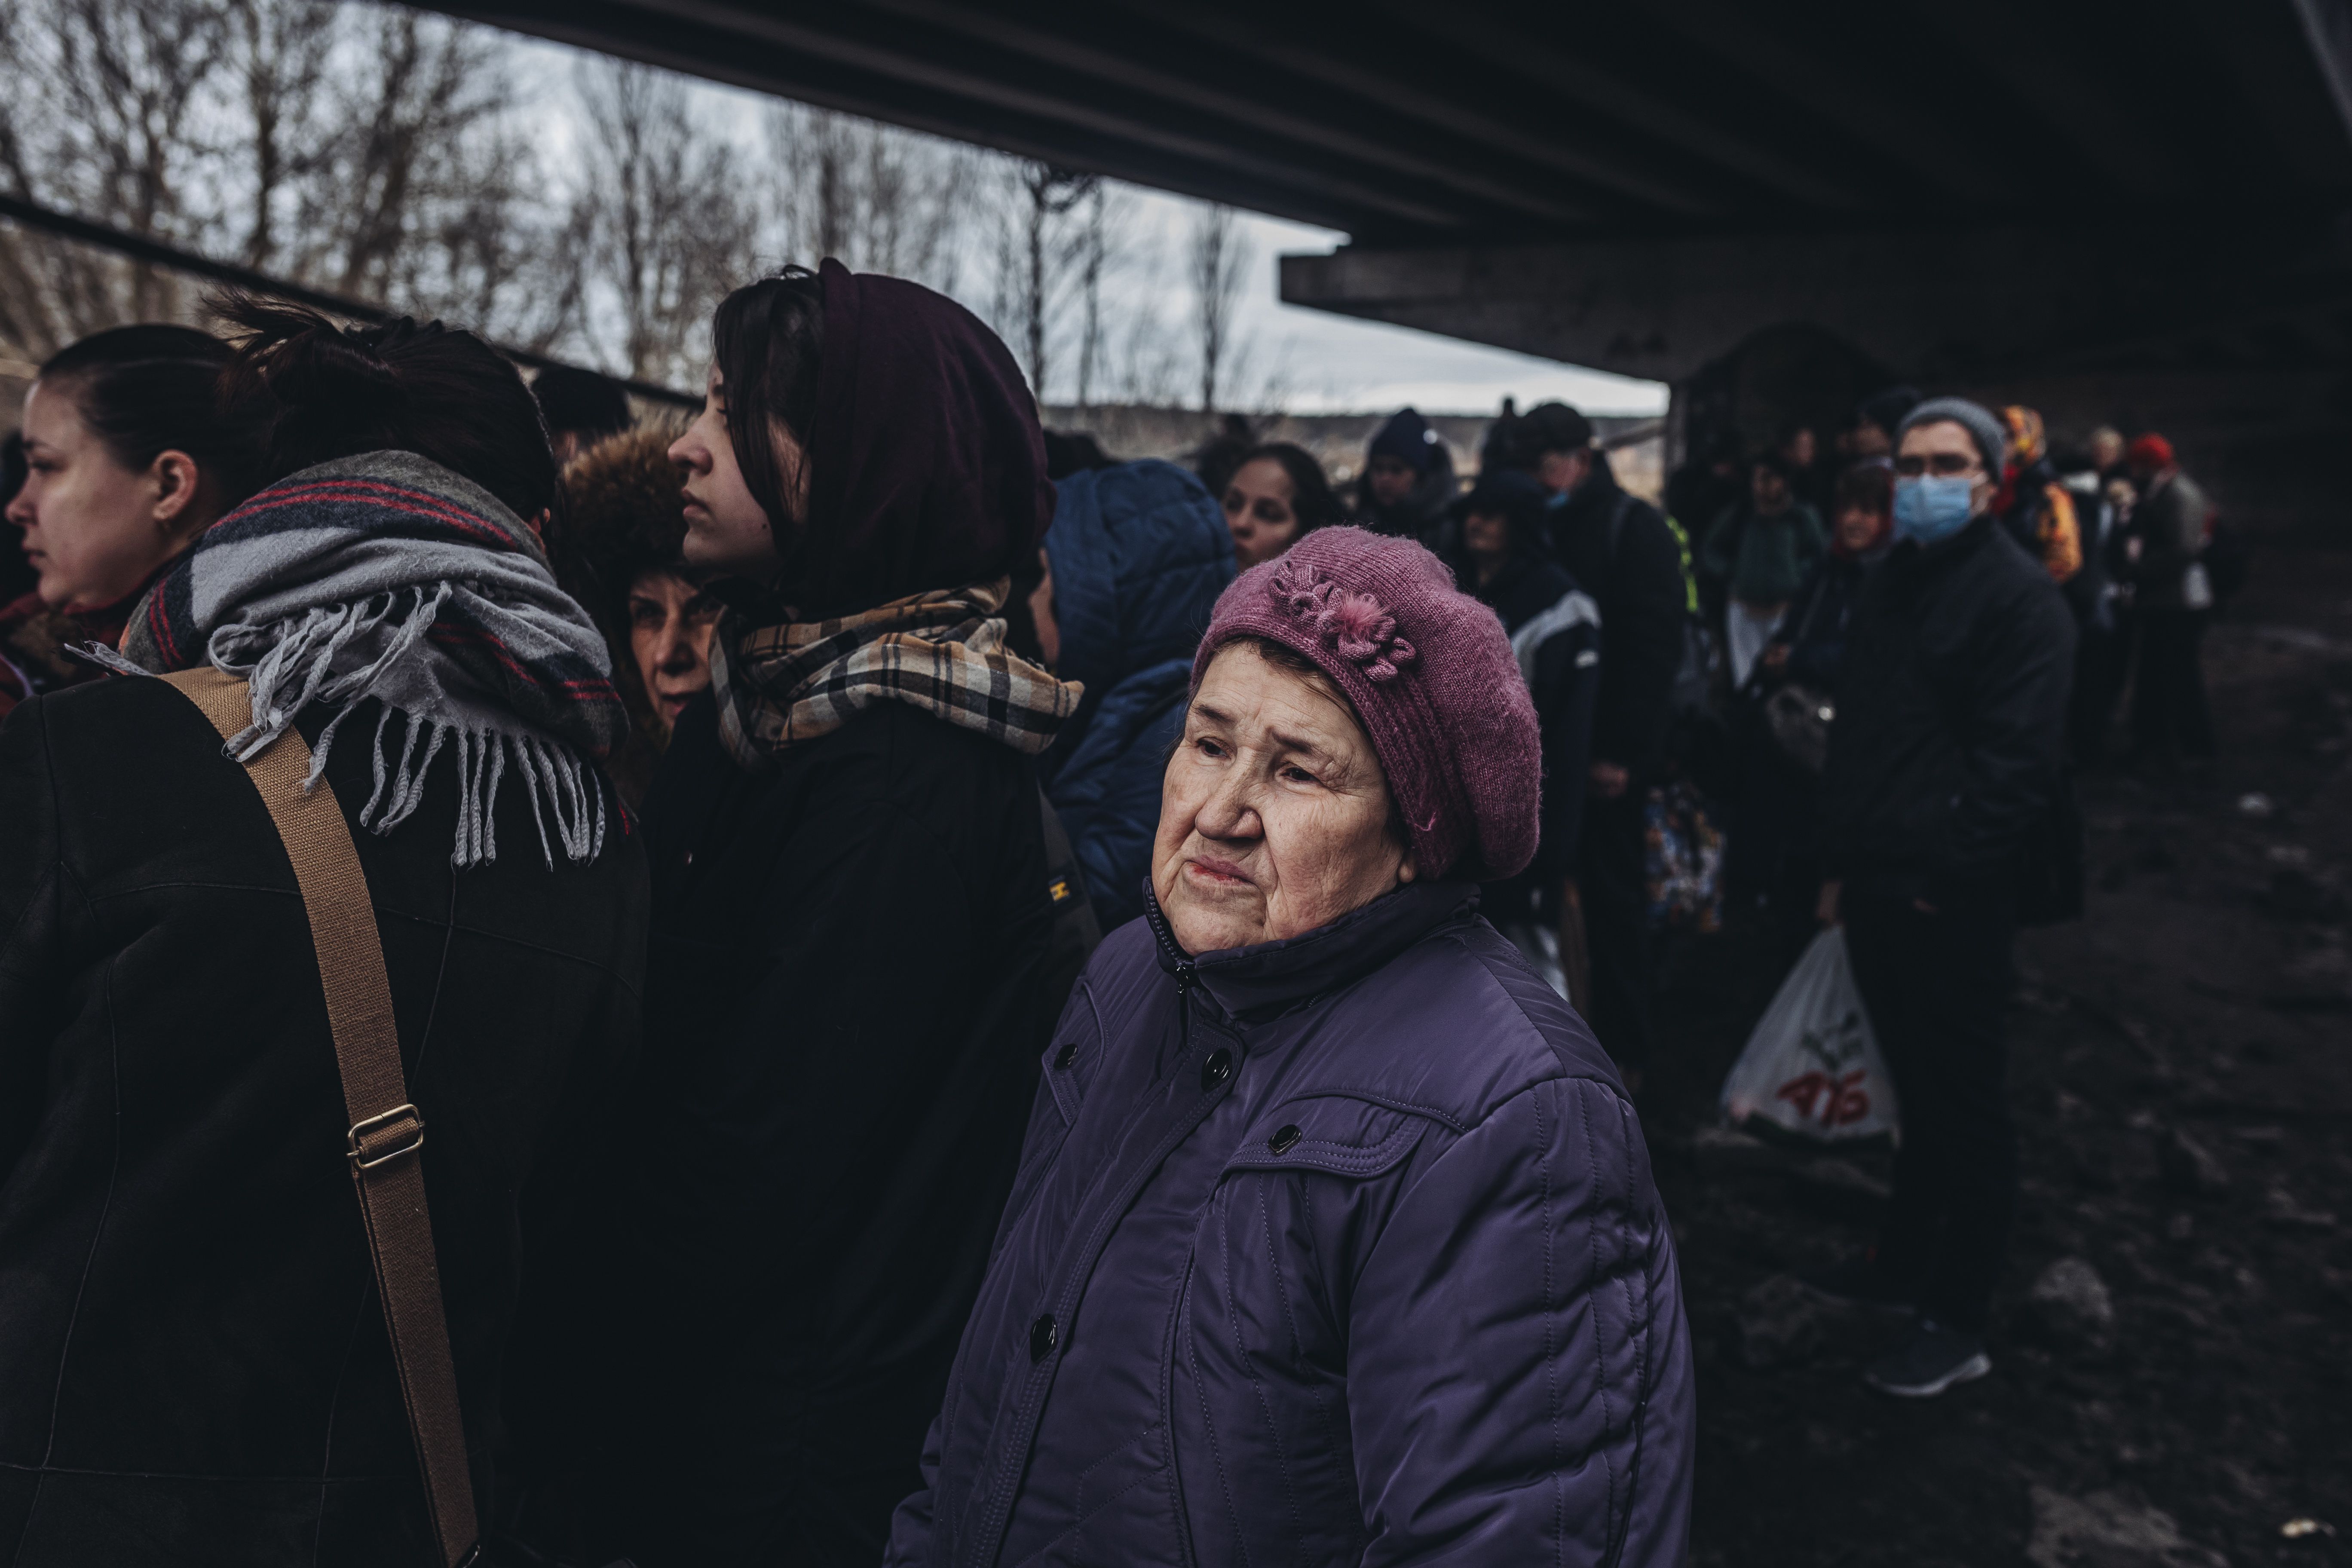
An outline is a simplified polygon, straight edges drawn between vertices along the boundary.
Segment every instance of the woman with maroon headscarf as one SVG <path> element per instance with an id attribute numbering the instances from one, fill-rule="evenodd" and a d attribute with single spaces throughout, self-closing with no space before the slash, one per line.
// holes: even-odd
<path id="1" fill-rule="evenodd" d="M 1052 919 L 1033 760 L 1075 708 L 1078 690 L 1007 650 L 1001 611 L 1013 567 L 1034 557 L 1055 505 L 1033 398 L 1001 341 L 961 307 L 911 282 L 851 273 L 832 260 L 741 288 L 719 307 L 707 406 L 670 452 L 683 471 L 687 566 L 728 605 L 711 641 L 713 690 L 682 712 L 645 807 L 656 889 L 643 1084 L 624 1135 L 586 1153 L 592 1163 L 619 1162 L 610 1274 L 593 1283 L 621 1313 L 568 1369 L 593 1403 L 597 1506 L 614 1514 L 591 1562 L 624 1550 L 642 1565 L 873 1563 L 915 1468 L 1007 1192 L 1055 1002 L 1042 983 Z"/>

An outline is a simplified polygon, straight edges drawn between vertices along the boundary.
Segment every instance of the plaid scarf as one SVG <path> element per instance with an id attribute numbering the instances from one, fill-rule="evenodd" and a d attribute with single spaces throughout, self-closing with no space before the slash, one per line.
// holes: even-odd
<path id="1" fill-rule="evenodd" d="M 380 699 L 373 794 L 359 820 L 379 835 L 390 833 L 421 804 L 427 773 L 444 747 L 455 751 L 461 795 L 454 862 L 462 867 L 495 860 L 494 801 L 509 770 L 529 794 L 546 862 L 552 868 L 549 825 L 572 861 L 593 859 L 605 832 L 602 792 L 582 758 L 607 753 L 627 727 L 605 643 L 584 612 L 555 584 L 538 541 L 510 510 L 480 487 L 415 454 L 384 450 L 319 465 L 270 485 L 214 525 L 160 578 L 131 616 L 120 657 L 92 645 L 92 656 L 126 673 L 163 673 L 204 661 L 250 684 L 253 723 L 227 744 L 241 761 L 274 742 L 312 702 L 337 710 L 313 746 L 309 785 L 316 785 L 341 723 L 365 698 Z M 394 768 L 388 738 L 395 716 L 404 723 Z"/>
<path id="2" fill-rule="evenodd" d="M 1010 592 L 1008 579 L 992 583 L 919 594 L 847 617 L 810 623 L 789 621 L 746 631 L 733 614 L 722 618 L 712 643 L 713 683 L 721 734 L 731 755 L 745 768 L 762 768 L 790 747 L 830 733 L 878 700 L 901 701 L 1034 756 L 1045 750 L 1083 694 L 1081 684 L 1061 681 L 1003 647 L 1006 623 L 993 615 Z"/>

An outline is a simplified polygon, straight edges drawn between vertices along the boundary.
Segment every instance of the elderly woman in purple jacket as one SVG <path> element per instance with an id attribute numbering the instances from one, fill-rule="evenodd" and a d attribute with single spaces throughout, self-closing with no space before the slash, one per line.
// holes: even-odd
<path id="1" fill-rule="evenodd" d="M 1500 625 L 1418 544 L 1332 528 L 1241 575 L 1221 598 L 1196 659 L 1183 737 L 1169 765 L 1143 919 L 1115 931 L 1094 955 L 1048 1047 L 1020 1173 L 923 1461 L 924 1486 L 898 1510 L 887 1563 L 906 1568 L 1079 1564 L 1676 1564 L 1686 1547 L 1695 1429 L 1690 1354 L 1671 1234 L 1624 1089 L 1584 1025 L 1475 912 L 1475 882 L 1519 871 L 1537 843 L 1538 724 Z"/>

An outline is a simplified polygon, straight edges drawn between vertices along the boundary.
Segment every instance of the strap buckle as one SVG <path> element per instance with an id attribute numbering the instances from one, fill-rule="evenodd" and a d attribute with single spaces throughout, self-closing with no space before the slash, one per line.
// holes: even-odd
<path id="1" fill-rule="evenodd" d="M 424 1120 L 415 1104 L 404 1104 L 354 1124 L 347 1132 L 349 1156 L 356 1171 L 368 1171 L 420 1149 L 424 1141 Z M 369 1136 L 401 1121 L 407 1124 L 393 1147 L 371 1146 Z"/>

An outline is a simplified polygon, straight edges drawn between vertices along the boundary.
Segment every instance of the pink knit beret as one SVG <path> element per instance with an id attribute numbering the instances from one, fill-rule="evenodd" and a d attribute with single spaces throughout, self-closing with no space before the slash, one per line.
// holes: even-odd
<path id="1" fill-rule="evenodd" d="M 1347 696 L 1370 739 L 1409 828 L 1421 875 L 1496 879 L 1515 875 L 1530 861 L 1537 848 L 1541 761 L 1538 718 L 1506 633 L 1492 609 L 1455 587 L 1451 573 L 1422 545 L 1348 526 L 1310 532 L 1285 555 L 1246 570 L 1221 595 L 1195 658 L 1191 682 L 1196 691 L 1218 647 L 1237 637 L 1265 637 L 1312 659 Z"/>

